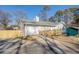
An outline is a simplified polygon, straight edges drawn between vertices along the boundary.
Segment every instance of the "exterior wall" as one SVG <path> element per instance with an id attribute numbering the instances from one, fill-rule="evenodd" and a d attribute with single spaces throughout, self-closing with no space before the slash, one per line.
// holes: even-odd
<path id="1" fill-rule="evenodd" d="M 39 34 L 39 27 L 37 26 L 25 26 L 25 36 L 30 35 L 34 35 Z"/>
<path id="2" fill-rule="evenodd" d="M 51 30 L 52 27 L 39 26 L 25 26 L 24 32 L 26 32 L 24 34 L 25 36 L 30 35 L 35 35 L 39 34 L 40 31 L 49 30 Z"/>

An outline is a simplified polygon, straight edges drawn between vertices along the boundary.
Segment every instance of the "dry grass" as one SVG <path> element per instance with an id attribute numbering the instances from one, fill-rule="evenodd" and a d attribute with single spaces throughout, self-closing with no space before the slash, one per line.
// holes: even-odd
<path id="1" fill-rule="evenodd" d="M 62 33 L 60 30 L 55 30 L 51 31 L 41 31 L 40 33 L 41 35 L 46 36 L 53 39 L 66 42 L 76 43 L 79 44 L 79 36 L 67 36 L 63 34 Z"/>
<path id="2" fill-rule="evenodd" d="M 32 35 L 31 36 L 29 35 L 25 37 L 24 40 L 34 41 L 39 38 L 37 37 L 39 36 L 34 35 L 36 36 Z"/>
<path id="3" fill-rule="evenodd" d="M 19 30 L 0 30 L 0 38 L 4 39 L 7 38 L 5 39 L 9 38 L 12 38 L 21 37 L 22 35 L 21 31 Z"/>
<path id="4" fill-rule="evenodd" d="M 67 36 L 61 35 L 63 36 L 54 36 L 52 37 L 56 40 L 67 42 L 79 44 L 79 37 L 73 36 Z"/>
<path id="5" fill-rule="evenodd" d="M 51 30 L 45 31 L 40 31 L 40 34 L 46 36 L 50 37 L 55 36 L 63 35 L 62 34 L 61 30 L 57 30 L 59 29 L 55 30 Z"/>

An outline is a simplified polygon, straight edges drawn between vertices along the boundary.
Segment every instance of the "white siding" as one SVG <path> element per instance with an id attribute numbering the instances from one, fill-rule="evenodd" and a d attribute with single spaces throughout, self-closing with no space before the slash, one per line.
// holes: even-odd
<path id="1" fill-rule="evenodd" d="M 34 35 L 39 34 L 39 27 L 37 26 L 25 26 L 25 36 L 30 35 Z"/>
<path id="2" fill-rule="evenodd" d="M 40 31 L 49 30 L 53 30 L 53 27 L 48 27 L 44 26 L 46 27 L 40 26 L 25 26 L 24 32 L 25 32 L 24 34 L 25 36 L 30 35 L 35 35 L 39 34 Z"/>

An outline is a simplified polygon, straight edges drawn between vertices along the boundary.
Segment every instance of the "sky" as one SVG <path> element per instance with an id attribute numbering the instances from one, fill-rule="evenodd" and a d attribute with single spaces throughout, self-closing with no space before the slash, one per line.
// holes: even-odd
<path id="1" fill-rule="evenodd" d="M 40 10 L 41 11 L 43 7 L 42 5 L 0 5 L 0 10 L 15 11 L 18 10 L 23 10 L 27 11 L 27 15 L 28 19 L 32 19 L 39 14 Z M 50 8 L 50 12 L 49 10 L 48 15 L 49 17 L 54 15 L 55 14 L 57 10 L 63 10 L 69 8 L 79 7 L 79 5 L 51 5 Z M 14 18 L 14 20 L 15 20 L 15 19 Z"/>

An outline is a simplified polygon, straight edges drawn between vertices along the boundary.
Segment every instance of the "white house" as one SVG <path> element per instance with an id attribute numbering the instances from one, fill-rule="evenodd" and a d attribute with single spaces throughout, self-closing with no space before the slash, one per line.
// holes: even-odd
<path id="1" fill-rule="evenodd" d="M 53 27 L 55 26 L 51 23 L 49 22 L 45 22 L 41 21 L 43 22 L 39 22 L 27 21 L 21 21 L 21 23 L 20 27 L 23 32 L 24 36 L 31 35 L 35 35 L 39 34 L 40 31 L 47 30 L 52 30 L 52 26 Z"/>
<path id="2" fill-rule="evenodd" d="M 23 32 L 24 36 L 31 35 L 35 35 L 39 34 L 40 31 L 49 30 L 58 29 L 62 29 L 63 28 L 63 24 L 61 23 L 58 24 L 58 25 L 52 22 L 43 21 L 39 21 L 39 18 L 37 16 L 33 21 L 21 20 L 19 24 L 20 28 Z"/>

